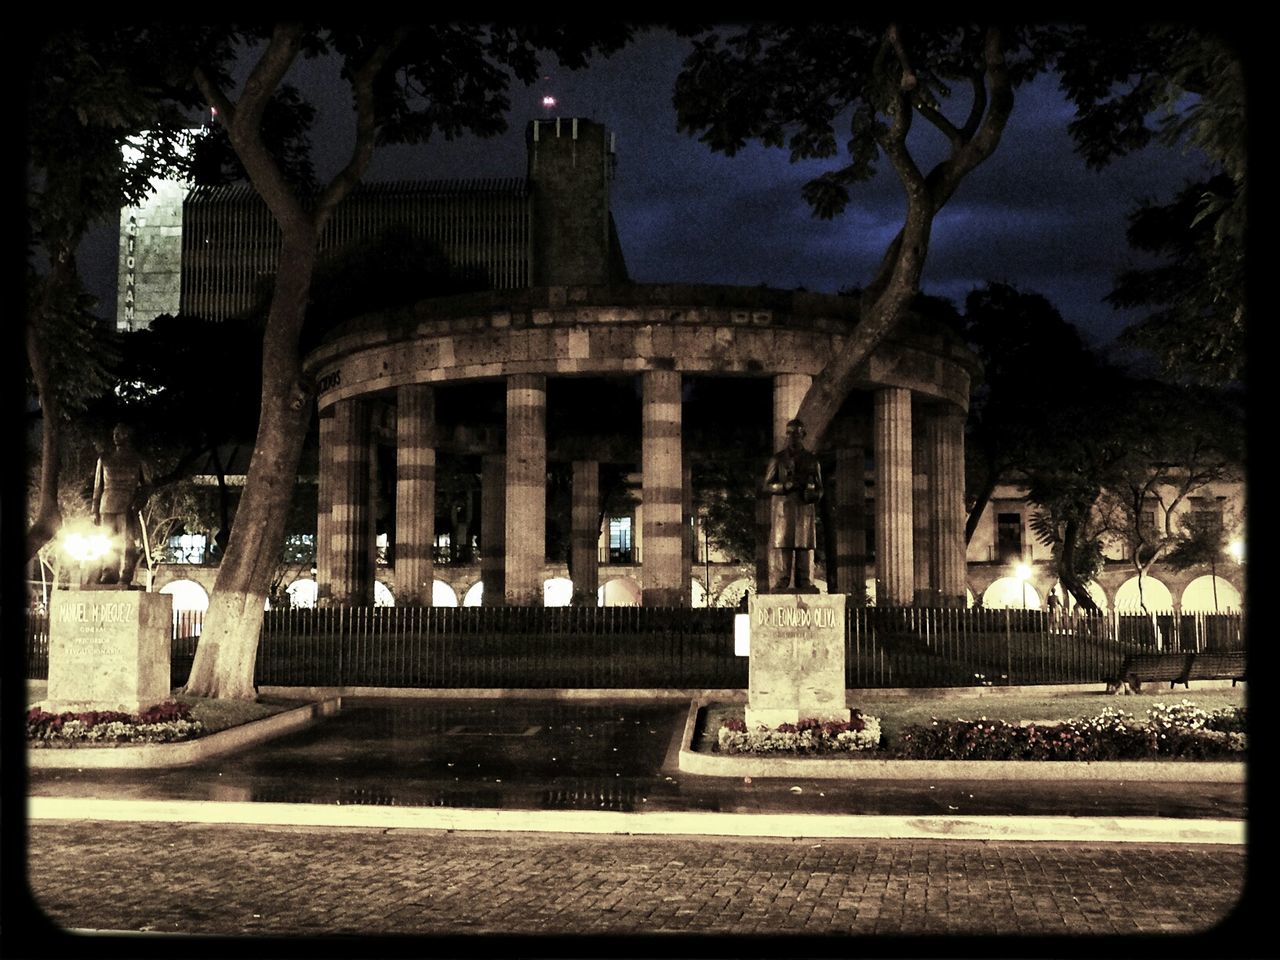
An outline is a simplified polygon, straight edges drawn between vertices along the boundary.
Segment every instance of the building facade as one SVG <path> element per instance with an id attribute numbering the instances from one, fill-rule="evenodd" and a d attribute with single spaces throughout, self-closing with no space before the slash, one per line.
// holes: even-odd
<path id="1" fill-rule="evenodd" d="M 680 606 L 735 597 L 768 576 L 770 559 L 709 557 L 693 506 L 692 469 L 703 452 L 687 429 L 689 392 L 746 389 L 764 400 L 748 413 L 759 429 L 761 462 L 784 444 L 784 430 L 813 378 L 847 342 L 858 321 L 857 299 L 793 290 L 630 282 L 609 205 L 615 146 L 604 126 L 582 118 L 533 121 L 526 130 L 527 167 L 524 179 L 361 185 L 335 213 L 322 244 L 328 249 L 402 225 L 435 243 L 455 266 L 484 271 L 489 290 L 430 299 L 388 312 L 350 318 L 308 355 L 305 367 L 318 385 L 319 452 L 315 587 L 319 602 L 361 604 L 394 595 L 395 603 L 465 602 L 543 604 L 549 580 L 575 601 Z M 964 424 L 976 360 L 956 335 L 912 317 L 869 357 L 823 448 L 832 558 L 817 575 L 827 588 L 892 603 L 962 604 L 966 595 L 963 482 Z M 165 244 L 180 251 L 179 310 L 214 319 L 251 310 L 260 281 L 274 271 L 280 240 L 266 208 L 246 186 L 187 190 Z M 437 565 L 436 464 L 443 457 L 467 457 L 480 481 L 467 538 L 479 548 L 473 564 Z M 557 471 L 568 478 L 571 520 L 567 561 L 547 562 L 547 477 Z M 602 515 L 601 470 L 631 474 L 638 504 L 623 517 Z M 578 429 L 583 409 L 612 416 L 607 431 Z M 131 329 L 149 321 L 135 306 Z"/>
<path id="2" fill-rule="evenodd" d="M 1245 485 L 1242 477 L 1212 481 L 1181 500 L 1172 508 L 1169 527 L 1175 531 L 1191 524 L 1222 531 L 1223 554 L 1181 570 L 1158 558 L 1142 579 L 1141 587 L 1124 538 L 1113 530 L 1101 535 L 1104 558 L 1103 568 L 1088 586 L 1091 598 L 1104 613 L 1141 611 L 1223 613 L 1240 612 L 1246 600 L 1246 569 L 1244 565 Z M 967 547 L 969 601 L 990 608 L 1046 608 L 1051 593 L 1060 609 L 1069 610 L 1076 604 L 1058 583 L 1051 549 L 1035 538 L 1030 523 L 1038 507 L 1027 499 L 1025 488 L 1011 482 L 997 487 Z M 1165 504 L 1174 504 L 1176 491 L 1170 488 L 1156 491 L 1161 496 L 1148 504 L 1144 522 L 1153 529 L 1165 527 Z"/>
<path id="3" fill-rule="evenodd" d="M 629 283 L 621 279 L 608 203 L 609 155 L 604 128 L 587 120 L 534 121 L 528 132 L 531 285 L 423 301 L 393 314 L 353 318 L 307 357 L 306 368 L 319 385 L 320 455 L 317 579 L 320 602 L 369 603 L 376 578 L 374 470 L 395 463 L 394 576 L 397 602 L 426 603 L 432 597 L 436 457 L 466 439 L 481 460 L 481 567 L 484 603 L 542 604 L 546 566 L 546 478 L 553 459 L 570 465 L 573 530 L 568 567 L 574 596 L 594 603 L 599 584 L 599 473 L 602 461 L 633 464 L 640 477 L 641 603 L 685 607 L 692 602 L 693 537 L 690 456 L 681 426 L 688 379 L 753 378 L 770 389 L 772 449 L 777 450 L 811 380 L 844 345 L 857 323 L 857 303 L 851 298 L 752 288 Z M 826 580 L 860 593 L 868 570 L 867 529 L 874 529 L 876 590 L 884 603 L 961 603 L 965 592 L 963 537 L 963 429 L 974 359 L 954 335 L 909 323 L 871 355 L 824 453 L 837 464 L 827 488 L 840 547 Z M 601 401 L 619 379 L 633 383 L 641 399 L 633 443 L 592 443 L 592 437 L 560 436 L 550 446 L 548 425 L 567 413 L 553 402 L 560 381 L 586 385 L 599 384 Z M 503 414 L 491 429 L 438 429 L 438 408 L 455 402 L 460 387 L 486 391 Z M 867 518 L 865 472 L 868 451 L 875 466 L 873 517 Z"/>

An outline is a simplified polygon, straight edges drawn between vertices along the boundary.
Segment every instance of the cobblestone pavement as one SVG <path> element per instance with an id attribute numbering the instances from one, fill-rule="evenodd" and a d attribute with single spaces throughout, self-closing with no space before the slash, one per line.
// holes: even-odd
<path id="1" fill-rule="evenodd" d="M 566 835 L 171 824 L 33 822 L 28 826 L 31 895 L 54 923 L 63 927 L 217 935 L 416 934 L 634 934 L 667 933 L 792 934 L 1104 935 L 1208 932 L 1232 911 L 1244 888 L 1245 853 L 1242 847 L 961 841 L 795 840 Z"/>

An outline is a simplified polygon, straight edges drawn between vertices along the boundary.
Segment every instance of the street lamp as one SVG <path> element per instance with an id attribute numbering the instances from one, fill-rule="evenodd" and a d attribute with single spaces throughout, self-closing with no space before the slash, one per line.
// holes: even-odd
<path id="1" fill-rule="evenodd" d="M 1244 555 L 1244 546 L 1243 541 L 1239 538 L 1235 538 L 1229 544 L 1227 548 L 1228 551 L 1237 564 L 1242 564 Z"/>
<path id="2" fill-rule="evenodd" d="M 1027 599 L 1027 583 L 1031 576 L 1032 571 L 1029 565 L 1024 562 L 1019 562 L 1015 568 L 1015 576 L 1021 581 L 1022 595 L 1022 605 L 1024 610 L 1028 608 Z"/>
<path id="3" fill-rule="evenodd" d="M 96 527 L 83 522 L 63 526 L 59 535 L 61 551 L 80 568 L 81 574 L 80 579 L 82 583 L 85 565 L 100 563 L 115 550 L 115 539 Z"/>

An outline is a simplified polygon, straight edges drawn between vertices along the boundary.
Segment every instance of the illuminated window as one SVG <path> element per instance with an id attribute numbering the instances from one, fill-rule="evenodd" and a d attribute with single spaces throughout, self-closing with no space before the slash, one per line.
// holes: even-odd
<path id="1" fill-rule="evenodd" d="M 609 562 L 617 564 L 631 563 L 633 555 L 632 544 L 632 518 L 628 516 L 609 519 Z"/>
<path id="2" fill-rule="evenodd" d="M 315 559 L 315 536 L 311 534 L 292 534 L 287 537 L 283 550 L 283 563 L 288 564 L 311 565 Z"/>
<path id="3" fill-rule="evenodd" d="M 207 545 L 207 539 L 204 535 L 184 533 L 180 535 L 171 536 L 168 541 L 168 562 L 178 564 L 202 564 L 205 560 Z"/>

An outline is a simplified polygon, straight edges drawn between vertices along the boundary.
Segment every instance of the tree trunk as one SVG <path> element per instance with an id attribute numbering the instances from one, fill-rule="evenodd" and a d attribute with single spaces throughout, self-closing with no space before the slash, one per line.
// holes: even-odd
<path id="1" fill-rule="evenodd" d="M 1088 612 L 1095 614 L 1101 612 L 1084 583 L 1076 576 L 1074 559 L 1078 534 L 1078 522 L 1074 520 L 1067 520 L 1065 527 L 1061 550 L 1059 555 L 1058 572 L 1059 580 L 1078 604 Z"/>
<path id="2" fill-rule="evenodd" d="M 933 212 L 920 210 L 913 214 L 923 220 L 907 232 L 919 238 L 917 243 L 903 245 L 898 267 L 882 293 L 864 309 L 852 334 L 839 353 L 835 354 L 814 378 L 802 401 L 796 416 L 803 422 L 814 450 L 821 449 L 828 428 L 852 388 L 857 370 L 895 326 L 916 294 L 925 257 Z"/>
<path id="3" fill-rule="evenodd" d="M 62 299 L 57 294 L 60 289 L 73 290 L 75 285 L 73 250 L 83 231 L 76 231 L 65 245 L 54 252 L 52 269 L 44 284 L 39 303 L 29 314 L 26 332 L 26 347 L 28 360 L 34 381 L 42 418 L 41 474 L 36 515 L 26 534 L 26 559 L 28 563 L 58 533 L 62 520 L 58 497 L 62 424 L 62 409 L 51 378 L 47 346 L 40 331 L 53 305 Z"/>
<path id="4" fill-rule="evenodd" d="M 268 586 L 281 561 L 286 519 L 313 403 L 311 393 L 302 383 L 298 339 L 316 254 L 316 236 L 286 238 L 264 338 L 262 408 L 253 454 L 225 555 L 221 561 L 189 680 L 183 691 L 191 696 L 254 699 L 253 675 Z"/>
<path id="5" fill-rule="evenodd" d="M 58 497 L 60 465 L 61 425 L 60 409 L 49 378 L 46 352 L 34 323 L 28 323 L 26 334 L 26 346 L 42 416 L 41 427 L 41 474 L 36 515 L 26 533 L 26 559 L 28 563 L 56 535 L 62 520 Z"/>
<path id="6" fill-rule="evenodd" d="M 982 486 L 976 495 L 975 502 L 967 514 L 964 535 L 966 548 L 970 543 L 979 522 L 989 503 L 998 481 L 998 476 L 994 470 L 989 470 Z"/>

